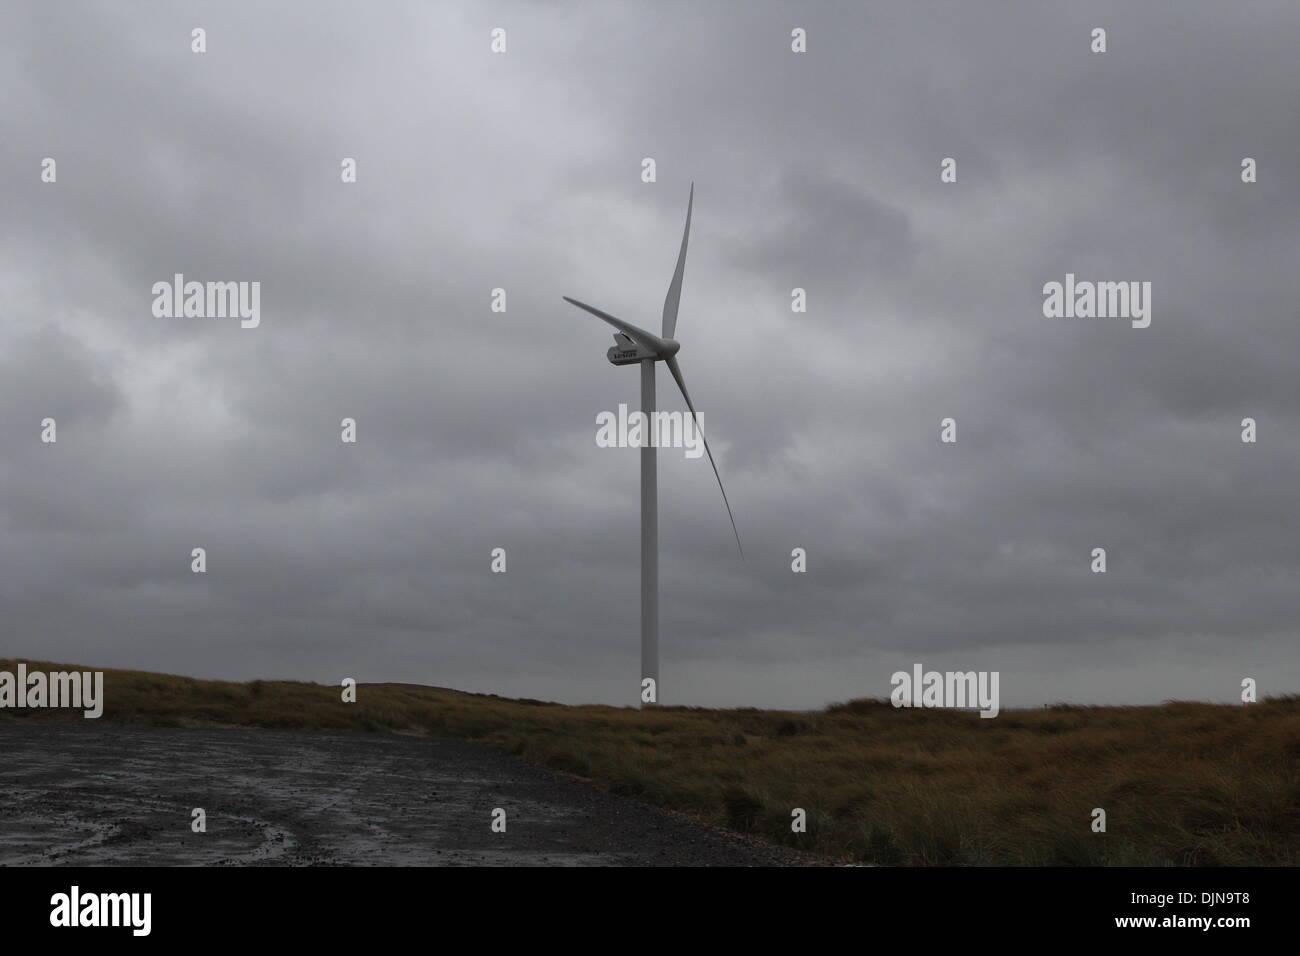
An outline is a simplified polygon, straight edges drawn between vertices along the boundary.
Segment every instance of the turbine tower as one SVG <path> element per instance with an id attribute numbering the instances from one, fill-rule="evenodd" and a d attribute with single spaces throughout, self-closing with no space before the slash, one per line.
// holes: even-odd
<path id="1" fill-rule="evenodd" d="M 676 358 L 681 345 L 674 339 L 693 207 L 693 186 L 692 182 L 685 226 L 676 266 L 663 307 L 661 337 L 567 296 L 564 300 L 600 318 L 615 328 L 615 345 L 608 350 L 607 357 L 614 366 L 639 365 L 641 370 L 641 404 L 649 433 L 656 409 L 656 362 L 664 362 L 672 375 L 698 428 L 721 492 L 742 559 L 743 550 L 726 493 Z M 644 706 L 646 679 L 653 680 L 654 698 L 648 703 L 657 703 L 659 691 L 658 616 L 658 571 L 657 450 L 648 440 L 640 448 L 641 520 L 641 644 L 642 702 Z"/>

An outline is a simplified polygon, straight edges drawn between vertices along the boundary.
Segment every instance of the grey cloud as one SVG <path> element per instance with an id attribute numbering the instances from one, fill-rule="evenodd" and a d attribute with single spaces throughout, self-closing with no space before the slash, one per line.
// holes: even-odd
<path id="1" fill-rule="evenodd" d="M 0 266 L 0 580 L 7 653 L 231 678 L 400 679 L 574 701 L 631 701 L 637 660 L 637 455 L 594 446 L 596 412 L 638 401 L 636 372 L 606 364 L 607 328 L 559 300 L 570 294 L 654 328 L 671 273 L 689 181 L 697 182 L 696 215 L 678 328 L 682 364 L 721 467 L 750 560 L 739 562 L 708 463 L 660 454 L 664 695 L 690 703 L 809 706 L 888 691 L 888 673 L 911 662 L 1002 670 L 1009 707 L 1059 700 L 1231 699 L 1243 673 L 1262 678 L 1265 693 L 1296 690 L 1294 488 L 1300 462 L 1296 310 L 1297 13 L 1293 5 L 1181 3 L 1175 13 L 1125 4 L 503 5 L 487 13 L 455 5 L 257 7 L 15 3 L 3 10 Z M 150 286 L 173 275 L 262 282 L 263 326 L 152 317 Z M 1041 286 L 1065 275 L 1154 282 L 1154 324 L 1043 318 Z M 46 413 L 60 419 L 59 445 L 41 446 L 36 425 Z M 1110 53 L 1086 52 L 1093 21 L 1109 28 Z M 511 52 L 488 54 L 487 30 L 507 26 Z M 809 29 L 809 54 L 788 52 L 795 22 Z M 189 28 L 208 28 L 209 54 L 189 53 Z M 939 419 L 958 419 L 957 445 L 938 443 Z M 808 288 L 810 312 L 790 313 L 790 287 Z M 194 546 L 210 551 L 205 579 L 188 571 Z M 359 183 L 339 183 L 341 157 L 358 158 Z M 1237 439 L 1245 415 L 1260 420 L 1258 445 Z M 1239 183 L 1244 155 L 1260 160 L 1260 182 Z M 958 184 L 938 183 L 942 157 L 958 159 Z M 58 159 L 58 184 L 39 183 L 39 160 Z M 358 444 L 339 442 L 341 417 L 357 418 Z M 1095 546 L 1108 548 L 1109 573 L 1087 571 Z M 657 158 L 659 182 L 639 182 L 641 157 Z M 487 572 L 495 546 L 509 552 L 507 575 Z M 794 546 L 808 549 L 809 574 L 789 572 Z M 494 287 L 508 289 L 507 313 L 487 309 Z M 666 374 L 658 382 L 665 407 L 680 407 Z"/>

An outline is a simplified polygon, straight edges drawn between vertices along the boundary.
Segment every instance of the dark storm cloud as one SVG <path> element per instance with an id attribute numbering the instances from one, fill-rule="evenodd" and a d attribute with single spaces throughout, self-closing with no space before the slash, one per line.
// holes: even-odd
<path id="1" fill-rule="evenodd" d="M 843 296 L 882 271 L 890 276 L 910 267 L 917 251 L 906 213 L 860 191 L 852 184 L 828 179 L 815 169 L 790 170 L 781 185 L 780 199 L 763 225 L 766 236 L 741 247 L 741 266 L 772 279 L 774 287 L 788 296 L 791 288 L 811 286 L 822 295 Z M 794 285 L 781 286 L 780 279 L 792 280 Z"/>
<path id="2" fill-rule="evenodd" d="M 702 703 L 817 705 L 831 698 L 887 694 L 889 672 L 911 665 L 1002 670 L 1004 704 L 1232 696 L 1241 675 L 1261 677 L 1265 693 L 1297 689 L 1295 481 L 1300 465 L 1294 160 L 1300 153 L 1300 16 L 1291 4 L 1180 4 L 1175 11 L 1122 4 L 529 5 L 320 5 L 76 5 L 25 4 L 3 11 L 0 266 L 1 581 L 7 653 L 213 676 L 400 679 L 559 699 L 628 702 L 637 679 L 637 455 L 595 447 L 595 414 L 638 399 L 636 372 L 606 364 L 607 327 L 559 300 L 571 295 L 657 328 L 692 179 L 698 194 L 678 332 L 683 367 L 727 483 L 749 560 L 740 563 L 708 464 L 660 454 L 664 699 Z M 1088 279 L 1152 281 L 1153 324 L 1043 318 L 1041 286 L 1069 272 Z M 150 286 L 179 272 L 192 279 L 261 281 L 263 323 L 152 317 Z M 491 27 L 508 28 L 509 54 L 487 52 Z M 1087 52 L 1091 27 L 1109 29 L 1109 53 Z M 508 549 L 508 574 L 487 573 L 491 548 Z M 808 28 L 809 53 L 789 53 L 789 30 Z M 1259 159 L 1259 183 L 1239 182 L 1241 157 Z M 59 419 L 58 445 L 38 442 L 43 417 Z M 1258 445 L 1238 441 L 1244 416 L 1260 420 Z M 1108 574 L 1088 572 L 1091 548 L 1108 548 Z M 958 419 L 957 445 L 937 442 L 943 417 Z M 208 548 L 209 574 L 189 573 L 194 546 Z M 42 157 L 58 159 L 58 184 L 38 181 Z M 958 184 L 939 184 L 939 161 L 957 159 Z M 342 157 L 358 159 L 359 182 L 339 183 Z M 343 416 L 359 422 L 356 446 L 338 441 Z M 207 28 L 209 53 L 189 52 L 192 27 Z M 794 546 L 808 549 L 809 573 L 789 573 Z M 659 182 L 638 181 L 644 156 L 657 159 Z M 793 287 L 807 289 L 809 312 L 790 313 Z M 507 289 L 508 312 L 488 311 L 494 287 Z M 662 374 L 664 405 L 680 407 Z"/>

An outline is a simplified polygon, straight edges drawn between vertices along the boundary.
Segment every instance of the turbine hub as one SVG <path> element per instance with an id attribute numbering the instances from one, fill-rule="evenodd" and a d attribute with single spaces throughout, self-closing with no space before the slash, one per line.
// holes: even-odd
<path id="1" fill-rule="evenodd" d="M 658 357 L 662 359 L 667 359 L 676 355 L 680 349 L 680 343 L 673 339 L 669 338 L 664 340 L 664 347 Z"/>

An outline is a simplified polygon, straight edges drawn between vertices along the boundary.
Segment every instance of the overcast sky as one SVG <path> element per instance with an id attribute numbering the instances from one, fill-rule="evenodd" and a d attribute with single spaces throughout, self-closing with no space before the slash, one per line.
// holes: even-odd
<path id="1" fill-rule="evenodd" d="M 401 680 L 572 702 L 633 703 L 639 680 L 639 453 L 596 447 L 596 413 L 638 403 L 638 371 L 608 364 L 609 327 L 560 301 L 567 294 L 657 331 L 693 179 L 697 197 L 677 334 L 681 363 L 728 489 L 748 560 L 741 561 L 707 460 L 659 453 L 663 702 L 806 707 L 888 692 L 895 669 L 1000 670 L 1003 706 L 1236 698 L 1247 675 L 1267 694 L 1299 692 L 1297 491 L 1300 487 L 1300 6 L 1294 3 L 897 3 L 409 4 L 4 4 L 0 33 L 0 654 L 232 679 Z M 261 282 L 261 324 L 152 315 L 154 282 L 187 279 Z M 1085 279 L 1153 283 L 1149 329 L 1118 319 L 1043 317 L 1044 282 Z M 661 367 L 661 407 L 683 407 Z M 957 443 L 940 443 L 940 419 L 956 418 Z M 489 51 L 491 28 L 507 29 L 507 53 Z M 208 573 L 191 573 L 192 548 L 207 548 Z M 344 416 L 358 421 L 356 445 L 339 441 Z M 1089 51 L 1094 26 L 1107 28 L 1107 53 Z M 1241 182 L 1242 157 L 1258 161 L 1258 183 Z M 792 548 L 807 549 L 807 574 L 791 573 Z M 807 29 L 807 53 L 790 52 L 792 28 Z M 942 158 L 957 160 L 957 183 L 940 183 Z M 342 158 L 357 159 L 358 182 L 341 183 Z M 791 312 L 791 288 L 807 289 L 807 313 Z M 507 573 L 489 572 L 494 547 L 507 549 Z M 192 28 L 207 29 L 207 53 L 191 53 Z M 1242 418 L 1258 420 L 1258 442 L 1241 442 Z M 57 420 L 57 444 L 40 442 L 43 418 Z M 507 312 L 489 310 L 494 287 L 507 289 Z M 1107 573 L 1089 570 L 1095 547 L 1107 549 Z M 57 182 L 40 182 L 43 158 L 57 160 Z M 641 182 L 642 158 L 657 160 L 657 182 Z"/>

